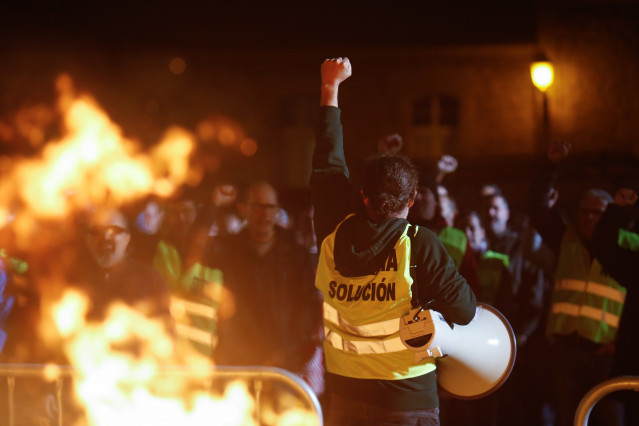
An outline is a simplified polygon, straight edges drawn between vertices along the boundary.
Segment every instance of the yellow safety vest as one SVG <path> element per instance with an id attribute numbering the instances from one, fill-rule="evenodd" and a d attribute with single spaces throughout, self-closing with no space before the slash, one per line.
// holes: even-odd
<path id="1" fill-rule="evenodd" d="M 503 272 L 509 268 L 509 258 L 507 255 L 489 250 L 487 250 L 478 261 L 477 265 L 477 269 L 480 286 L 480 293 L 478 299 L 482 302 L 494 306 L 497 300 L 497 296 L 501 282 Z"/>
<path id="2" fill-rule="evenodd" d="M 634 251 L 639 251 L 639 234 L 629 231 L 623 229 L 619 229 L 618 244 L 620 247 Z"/>
<path id="3" fill-rule="evenodd" d="M 154 267 L 160 271 L 167 281 L 171 295 L 171 312 L 174 319 L 179 344 L 191 346 L 207 357 L 211 356 L 217 340 L 217 315 L 222 287 L 222 272 L 218 269 L 213 269 L 206 267 L 199 263 L 192 264 L 184 273 L 181 258 L 176 248 L 165 241 L 160 241 L 154 259 Z"/>
<path id="4" fill-rule="evenodd" d="M 0 248 L 0 257 L 7 260 L 7 261 L 11 267 L 12 272 L 19 275 L 23 275 L 27 272 L 29 267 L 28 262 L 15 257 L 10 256 L 5 248 Z"/>
<path id="5" fill-rule="evenodd" d="M 408 225 L 394 247 L 383 268 L 377 274 L 359 277 L 344 277 L 335 270 L 334 252 L 335 236 L 339 226 L 322 243 L 315 285 L 324 295 L 324 349 L 327 372 L 353 378 L 391 380 L 405 379 L 423 375 L 436 369 L 433 357 L 415 364 L 415 354 L 403 345 L 399 336 L 400 318 L 409 312 L 412 298 L 411 287 L 413 280 L 409 274 L 411 241 L 407 233 Z"/>
<path id="6" fill-rule="evenodd" d="M 555 286 L 553 290 L 550 314 L 547 326 L 547 334 L 569 334 L 576 332 L 583 337 L 596 343 L 605 344 L 614 342 L 626 295 L 626 289 L 609 276 L 602 273 L 602 267 L 596 259 L 591 259 L 589 252 L 582 243 L 576 228 L 569 226 L 564 234 L 561 245 L 558 263 L 555 274 Z"/>
<path id="7" fill-rule="evenodd" d="M 171 291 L 179 290 L 179 280 L 182 274 L 182 259 L 176 247 L 169 243 L 161 239 L 156 249 L 153 260 L 153 267 L 160 272 L 165 279 L 168 286 Z"/>
<path id="8" fill-rule="evenodd" d="M 445 226 L 440 232 L 438 236 L 448 253 L 454 261 L 455 265 L 458 269 L 460 268 L 467 249 L 467 237 L 464 231 L 449 226 Z"/>

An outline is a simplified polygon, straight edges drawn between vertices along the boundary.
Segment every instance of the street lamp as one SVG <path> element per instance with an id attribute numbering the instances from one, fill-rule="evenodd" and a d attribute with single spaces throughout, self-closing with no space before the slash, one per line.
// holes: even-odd
<path id="1" fill-rule="evenodd" d="M 551 62 L 547 61 L 535 61 L 530 65 L 531 78 L 534 85 L 542 92 L 546 92 L 548 88 L 552 85 L 554 78 L 554 68 Z"/>
<path id="2" fill-rule="evenodd" d="M 542 98 L 542 138 L 541 143 L 547 146 L 550 138 L 550 124 L 547 91 L 552 84 L 554 79 L 554 68 L 551 62 L 543 58 L 531 63 L 530 68 L 531 78 L 534 85 L 541 92 Z"/>

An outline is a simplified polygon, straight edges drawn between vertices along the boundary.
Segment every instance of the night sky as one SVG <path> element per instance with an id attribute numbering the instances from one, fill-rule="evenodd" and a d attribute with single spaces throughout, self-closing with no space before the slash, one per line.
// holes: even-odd
<path id="1" fill-rule="evenodd" d="M 483 2 L 435 1 L 407 2 L 369 1 L 340 1 L 329 0 L 320 2 L 286 1 L 264 3 L 244 1 L 182 1 L 130 2 L 125 5 L 120 2 L 43 1 L 34 5 L 27 2 L 16 2 L 3 8 L 0 36 L 6 44 L 17 43 L 91 46 L 97 49 L 117 49 L 162 47 L 191 48 L 253 48 L 322 46 L 411 46 L 516 42 L 534 42 L 536 37 L 536 9 L 531 1 L 520 1 L 502 5 Z"/>

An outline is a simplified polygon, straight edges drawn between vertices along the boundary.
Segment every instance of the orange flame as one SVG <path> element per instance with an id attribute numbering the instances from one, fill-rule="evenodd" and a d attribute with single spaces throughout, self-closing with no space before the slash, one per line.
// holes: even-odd
<path id="1" fill-rule="evenodd" d="M 92 98 L 74 94 L 69 76 L 61 76 L 56 83 L 60 91 L 59 105 L 63 113 L 65 134 L 58 140 L 47 142 L 39 158 L 16 162 L 0 185 L 0 199 L 4 205 L 0 209 L 0 226 L 7 224 L 9 205 L 16 202 L 25 206 L 25 216 L 17 229 L 28 236 L 36 220 L 65 218 L 76 209 L 107 201 L 119 204 L 150 194 L 166 197 L 187 181 L 189 166 L 189 157 L 194 147 L 194 140 L 191 134 L 184 129 L 174 128 L 167 131 L 161 142 L 148 153 L 143 152 L 137 144 L 123 136 L 121 129 L 115 125 Z"/>
<path id="2" fill-rule="evenodd" d="M 58 139 L 46 141 L 39 157 L 17 161 L 0 159 L 5 178 L 0 181 L 0 228 L 10 223 L 18 241 L 15 246 L 34 252 L 61 247 L 56 253 L 55 262 L 34 265 L 40 274 L 31 277 L 31 283 L 40 292 L 43 316 L 40 331 L 45 342 L 62 341 L 65 354 L 77 372 L 72 383 L 75 399 L 85 408 L 89 426 L 140 424 L 203 425 L 207 424 L 254 425 L 254 402 L 243 383 L 237 382 L 227 387 L 219 398 L 183 376 L 171 377 L 161 366 L 186 365 L 210 373 L 210 360 L 192 353 L 181 353 L 162 321 L 155 321 L 122 304 L 112 305 L 103 323 L 88 322 L 85 317 L 91 303 L 84 294 L 61 290 L 67 288 L 65 268 L 73 264 L 75 247 L 65 246 L 75 225 L 71 219 L 76 211 L 107 202 L 118 205 L 152 194 L 167 197 L 180 186 L 197 178 L 188 162 L 195 146 L 194 138 L 187 130 L 170 128 L 158 145 L 146 152 L 133 141 L 124 137 L 121 130 L 91 97 L 76 95 L 69 76 L 61 76 L 56 84 L 60 93 L 58 105 L 62 113 L 64 133 Z M 212 127 L 219 144 L 236 145 L 242 143 L 245 156 L 254 154 L 258 143 L 245 137 L 241 129 L 232 123 L 222 122 Z M 288 411 L 270 423 L 285 425 L 317 424 L 317 418 L 300 411 Z M 50 381 L 59 376 L 60 368 L 50 365 L 44 374 Z M 38 144 L 41 133 L 27 126 L 23 131 L 32 135 Z M 135 345 L 136 351 L 125 350 Z M 50 116 L 40 114 L 43 120 Z"/>
<path id="3" fill-rule="evenodd" d="M 227 387 L 223 396 L 216 398 L 204 391 L 189 389 L 189 383 L 181 376 L 162 375 L 159 365 L 172 365 L 174 353 L 173 341 L 159 322 L 148 319 L 131 308 L 121 304 L 114 304 L 110 309 L 107 319 L 102 323 L 89 323 L 83 318 L 89 301 L 80 293 L 68 291 L 52 309 L 54 322 L 65 339 L 65 351 L 77 371 L 73 384 L 75 397 L 85 407 L 89 425 L 96 426 L 123 424 L 169 424 L 200 425 L 211 424 L 212 419 L 218 419 L 229 425 L 253 425 L 253 401 L 244 385 L 238 382 Z M 113 350 L 134 341 L 141 349 L 137 356 L 125 350 Z"/>

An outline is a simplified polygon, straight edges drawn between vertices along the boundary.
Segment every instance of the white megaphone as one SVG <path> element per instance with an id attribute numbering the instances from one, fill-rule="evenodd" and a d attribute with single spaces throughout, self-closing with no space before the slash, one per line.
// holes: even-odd
<path id="1" fill-rule="evenodd" d="M 470 323 L 464 326 L 455 324 L 453 328 L 439 312 L 417 308 L 412 310 L 400 319 L 400 338 L 407 348 L 416 352 L 416 362 L 428 357 L 437 357 L 437 379 L 439 386 L 453 397 L 463 399 L 476 399 L 487 395 L 498 389 L 510 375 L 516 358 L 516 343 L 514 334 L 508 321 L 497 309 L 485 304 L 478 304 L 474 318 Z"/>

